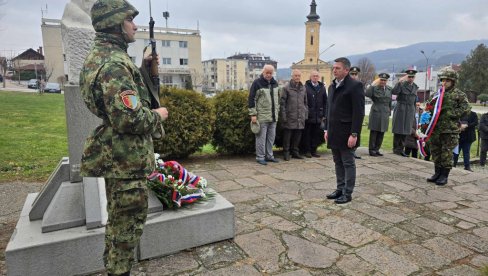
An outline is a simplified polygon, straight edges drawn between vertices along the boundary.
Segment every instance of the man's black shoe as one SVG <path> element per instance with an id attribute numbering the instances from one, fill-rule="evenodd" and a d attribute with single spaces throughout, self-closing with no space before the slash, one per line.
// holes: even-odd
<path id="1" fill-rule="evenodd" d="M 292 158 L 299 159 L 304 159 L 304 157 L 300 155 L 296 154 L 294 154 L 293 153 Z"/>
<path id="2" fill-rule="evenodd" d="M 407 153 L 406 155 L 405 152 L 396 152 L 395 154 L 405 157 L 408 157 Z"/>
<path id="3" fill-rule="evenodd" d="M 266 158 L 268 159 L 264 159 L 268 162 L 279 163 L 279 162 L 280 161 L 275 158 L 270 158 L 272 159 Z"/>
<path id="4" fill-rule="evenodd" d="M 330 194 L 325 197 L 328 199 L 336 199 L 342 196 L 342 191 L 338 190 L 336 190 Z"/>
<path id="5" fill-rule="evenodd" d="M 381 152 L 377 151 L 379 152 L 376 152 L 376 156 L 384 156 Z"/>
<path id="6" fill-rule="evenodd" d="M 375 157 L 379 155 L 375 152 L 371 151 L 370 150 L 369 155 Z"/>
<path id="7" fill-rule="evenodd" d="M 357 155 L 355 152 L 353 154 L 355 159 L 362 159 L 362 157 Z"/>
<path id="8" fill-rule="evenodd" d="M 342 196 L 334 200 L 336 201 L 333 201 L 337 204 L 344 204 L 351 201 L 352 200 L 352 196 L 344 195 L 342 195 Z"/>
<path id="9" fill-rule="evenodd" d="M 314 157 L 318 158 L 321 157 L 320 155 L 316 153 L 312 153 L 311 156 Z"/>

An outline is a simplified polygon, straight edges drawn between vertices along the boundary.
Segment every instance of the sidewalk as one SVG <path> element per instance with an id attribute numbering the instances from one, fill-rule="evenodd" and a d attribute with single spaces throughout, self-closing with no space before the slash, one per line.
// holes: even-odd
<path id="1" fill-rule="evenodd" d="M 447 187 L 439 187 L 424 180 L 433 173 L 433 164 L 422 160 L 402 157 L 386 153 L 384 157 L 369 157 L 364 148 L 360 148 L 363 159 L 357 161 L 357 183 L 352 202 L 344 205 L 336 205 L 324 196 L 335 189 L 334 165 L 330 153 L 322 154 L 321 158 L 285 161 L 265 166 L 255 163 L 252 156 L 240 157 L 198 158 L 182 161 L 183 165 L 195 173 L 208 179 L 210 186 L 235 205 L 236 225 L 236 239 L 199 247 L 172 255 L 139 263 L 132 270 L 132 275 L 330 275 L 479 275 L 479 268 L 488 264 L 488 173 L 473 173 L 453 168 Z M 3 221 L 5 227 L 1 230 L 12 232 L 14 224 Z M 7 184 L 0 184 L 0 199 L 5 190 Z"/>

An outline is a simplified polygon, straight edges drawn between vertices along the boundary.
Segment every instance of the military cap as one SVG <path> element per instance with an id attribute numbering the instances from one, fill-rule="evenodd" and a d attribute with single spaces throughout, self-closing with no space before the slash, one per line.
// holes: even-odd
<path id="1" fill-rule="evenodd" d="M 360 68 L 355 66 L 353 66 L 352 68 L 351 66 L 349 73 L 358 74 L 360 72 Z"/>
<path id="2" fill-rule="evenodd" d="M 381 73 L 377 76 L 381 79 L 384 80 L 388 80 L 390 77 L 390 75 L 386 73 Z"/>
<path id="3" fill-rule="evenodd" d="M 256 123 L 251 122 L 250 124 L 251 130 L 254 134 L 258 134 L 260 131 L 260 125 L 258 121 L 254 122 Z"/>
<path id="4" fill-rule="evenodd" d="M 97 0 L 92 7 L 91 12 L 92 24 L 94 28 L 97 32 L 113 28 L 121 25 L 128 16 L 136 17 L 139 13 L 138 10 L 125 0 Z"/>
<path id="5" fill-rule="evenodd" d="M 413 69 L 409 69 L 404 72 L 410 77 L 411 76 L 415 77 L 415 76 L 417 72 L 417 71 Z"/>
<path id="6" fill-rule="evenodd" d="M 458 74 L 450 67 L 446 67 L 445 69 L 444 67 L 438 75 L 438 78 L 441 80 L 446 79 L 451 80 L 455 82 L 456 82 L 458 78 Z"/>

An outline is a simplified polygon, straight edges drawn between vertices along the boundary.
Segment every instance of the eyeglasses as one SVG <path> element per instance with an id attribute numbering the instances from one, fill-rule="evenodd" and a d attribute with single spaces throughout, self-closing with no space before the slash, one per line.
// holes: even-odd
<path id="1" fill-rule="evenodd" d="M 350 73 L 350 75 L 355 76 L 359 74 L 356 73 Z"/>
<path id="2" fill-rule="evenodd" d="M 415 76 L 408 76 L 408 78 L 415 78 Z"/>

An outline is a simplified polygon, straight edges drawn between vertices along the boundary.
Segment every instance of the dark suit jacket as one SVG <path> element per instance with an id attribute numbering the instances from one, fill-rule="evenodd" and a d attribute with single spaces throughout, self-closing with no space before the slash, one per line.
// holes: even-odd
<path id="1" fill-rule="evenodd" d="M 473 143 L 476 139 L 476 128 L 478 124 L 478 117 L 476 113 L 472 111 L 468 115 L 460 119 L 461 122 L 465 122 L 469 125 L 468 126 L 464 131 L 461 131 L 459 140 L 459 144 L 469 143 Z"/>
<path id="2" fill-rule="evenodd" d="M 333 149 L 348 149 L 347 142 L 351 133 L 355 133 L 360 134 L 365 112 L 365 97 L 362 83 L 353 79 L 348 74 L 338 88 L 336 88 L 336 80 L 333 81 L 328 90 L 329 90 L 327 112 L 327 124 L 328 136 L 327 147 Z"/>

